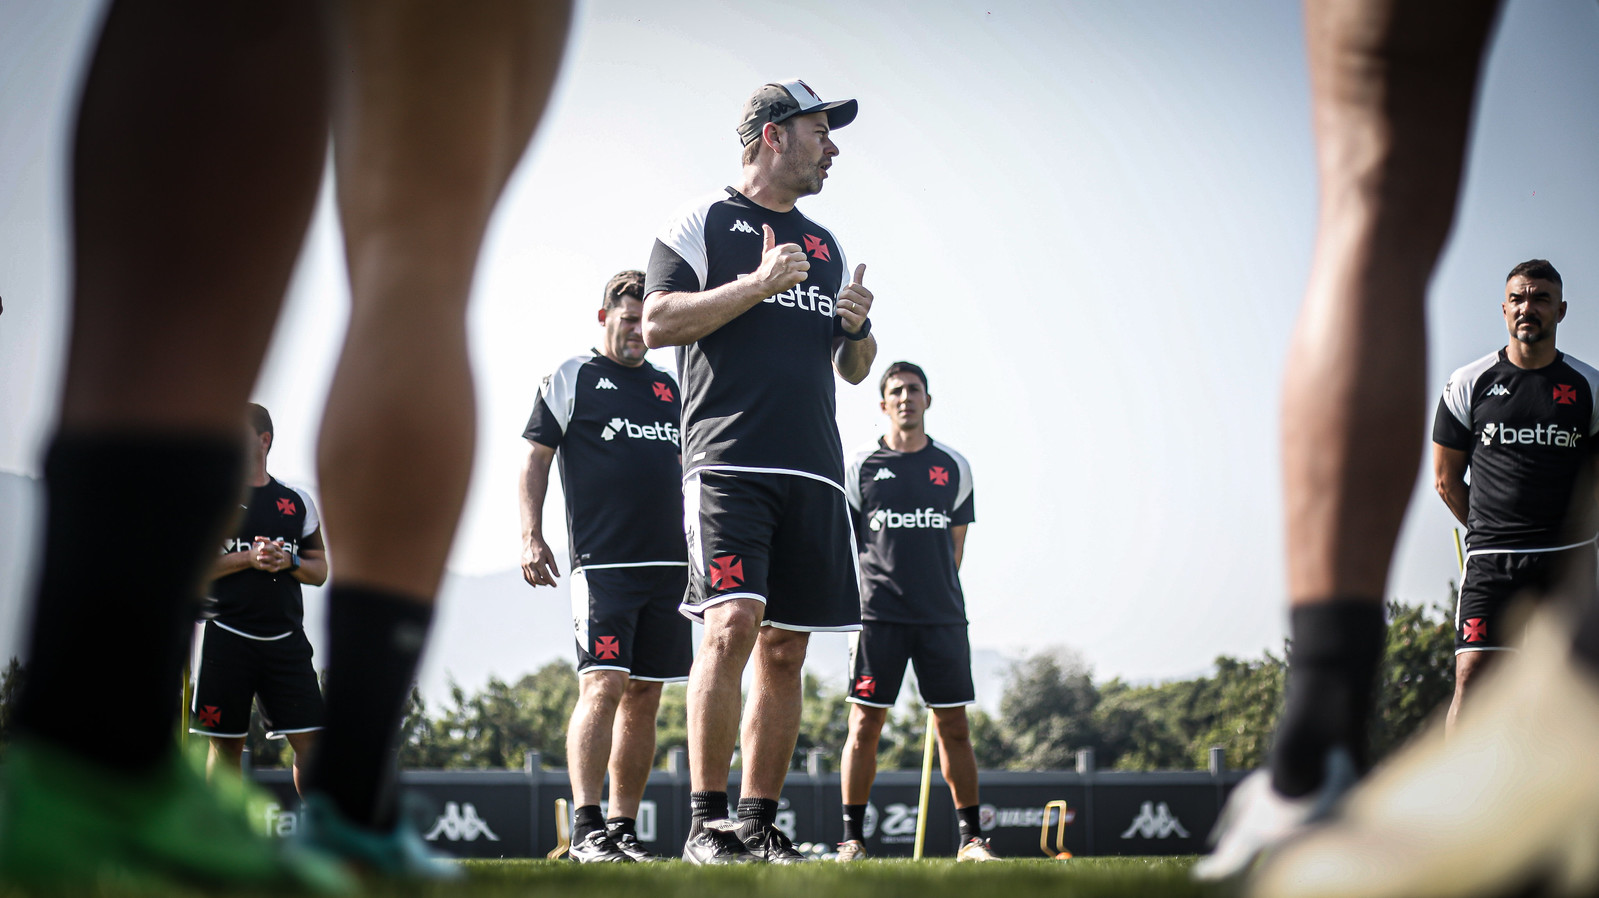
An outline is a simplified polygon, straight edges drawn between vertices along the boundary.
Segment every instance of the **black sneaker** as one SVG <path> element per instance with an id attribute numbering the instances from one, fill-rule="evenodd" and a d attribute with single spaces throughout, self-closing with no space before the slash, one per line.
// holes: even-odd
<path id="1" fill-rule="evenodd" d="M 742 842 L 752 855 L 769 863 L 784 864 L 804 863 L 810 859 L 796 850 L 791 840 L 776 825 L 766 824 L 752 836 L 745 837 Z"/>
<path id="2" fill-rule="evenodd" d="M 650 853 L 642 844 L 635 832 L 607 829 L 616 846 L 636 862 L 644 863 L 665 861 L 665 858 Z"/>
<path id="3" fill-rule="evenodd" d="M 751 853 L 736 833 L 736 822 L 725 820 L 706 822 L 699 831 L 690 836 L 684 847 L 683 860 L 696 865 L 718 865 L 756 863 L 761 860 Z"/>
<path id="4" fill-rule="evenodd" d="M 601 828 L 591 831 L 570 845 L 569 854 L 572 860 L 581 863 L 631 863 L 635 861 L 615 843 L 605 829 Z"/>

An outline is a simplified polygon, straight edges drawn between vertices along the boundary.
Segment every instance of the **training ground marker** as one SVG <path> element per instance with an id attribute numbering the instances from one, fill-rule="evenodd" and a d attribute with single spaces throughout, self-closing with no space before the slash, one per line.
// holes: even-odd
<path id="1" fill-rule="evenodd" d="M 557 840 L 557 845 L 547 855 L 548 859 L 555 860 L 567 853 L 570 847 L 570 815 L 568 802 L 565 798 L 555 799 L 555 816 Z"/>
<path id="2" fill-rule="evenodd" d="M 1054 800 L 1045 804 L 1040 837 L 1040 847 L 1045 856 L 1053 859 L 1066 860 L 1073 858 L 1072 853 L 1064 848 L 1064 837 L 1065 827 L 1068 821 L 1068 806 L 1066 800 Z M 1056 833 L 1053 847 L 1051 847 L 1049 835 L 1050 831 L 1050 810 L 1058 810 Z"/>

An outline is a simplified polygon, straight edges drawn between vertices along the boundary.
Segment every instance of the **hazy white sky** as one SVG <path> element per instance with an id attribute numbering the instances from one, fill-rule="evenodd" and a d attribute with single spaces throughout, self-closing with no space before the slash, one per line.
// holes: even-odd
<path id="1" fill-rule="evenodd" d="M 934 400 L 928 429 L 972 460 L 978 507 L 963 570 L 975 645 L 1009 651 L 1062 643 L 1078 648 L 1100 674 L 1145 679 L 1197 673 L 1218 653 L 1251 654 L 1279 645 L 1285 626 L 1276 407 L 1286 342 L 1306 273 L 1316 204 L 1300 11 L 1282 0 L 988 3 L 663 4 L 631 1 L 582 4 L 550 115 L 505 198 L 485 248 L 471 320 L 481 403 L 476 477 L 451 567 L 476 574 L 514 567 L 520 547 L 515 496 L 523 424 L 542 374 L 596 340 L 595 298 L 610 273 L 645 264 L 655 231 L 680 203 L 738 178 L 736 122 L 743 97 L 762 82 L 802 76 L 827 99 L 858 97 L 860 118 L 834 136 L 842 151 L 824 192 L 801 207 L 837 232 L 852 262 L 867 262 L 882 364 L 905 357 L 926 367 Z M 1505 341 L 1497 307 L 1505 271 L 1529 256 L 1549 257 L 1563 272 L 1572 309 L 1559 341 L 1573 355 L 1599 362 L 1599 189 L 1593 149 L 1599 142 L 1599 7 L 1572 1 L 1512 3 L 1489 66 L 1460 223 L 1433 285 L 1432 383 Z M 59 377 L 65 318 L 64 149 L 76 76 L 100 8 L 97 3 L 0 1 L 0 469 L 37 475 Z M 282 478 L 314 485 L 313 438 L 344 321 L 346 298 L 336 232 L 324 201 L 255 397 L 272 409 L 280 431 L 271 467 Z M 1390 591 L 1411 601 L 1441 601 L 1455 565 L 1447 511 L 1420 481 Z M 863 387 L 839 387 L 840 426 L 847 449 L 880 433 L 874 374 Z M 1426 442 L 1430 421 L 1416 421 L 1417 444 Z"/>

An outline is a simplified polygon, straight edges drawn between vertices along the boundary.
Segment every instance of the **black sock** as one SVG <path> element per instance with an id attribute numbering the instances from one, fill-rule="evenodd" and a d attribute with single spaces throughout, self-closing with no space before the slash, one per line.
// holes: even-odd
<path id="1" fill-rule="evenodd" d="M 975 838 L 981 838 L 980 807 L 975 805 L 956 809 L 958 820 L 960 841 L 964 842 Z"/>
<path id="2" fill-rule="evenodd" d="M 605 820 L 605 826 L 610 835 L 617 836 L 628 834 L 637 836 L 635 817 L 610 817 Z"/>
<path id="3" fill-rule="evenodd" d="M 329 590 L 328 605 L 326 716 L 328 724 L 317 744 L 308 777 L 308 789 L 326 794 L 346 818 L 357 825 L 387 830 L 396 820 L 394 785 L 397 778 L 395 748 L 398 732 L 433 615 L 432 605 L 376 589 L 336 584 Z"/>
<path id="4" fill-rule="evenodd" d="M 1329 602 L 1295 606 L 1290 613 L 1291 648 L 1286 687 L 1287 699 L 1270 755 L 1273 787 L 1281 794 L 1294 799 L 1308 794 L 1322 785 L 1328 751 L 1336 746 L 1346 749 L 1360 771 L 1366 769 L 1368 721 L 1372 710 L 1374 684 L 1384 648 L 1386 629 L 1382 603 L 1374 600 L 1338 599 Z"/>
<path id="5" fill-rule="evenodd" d="M 606 829 L 606 821 L 599 805 L 587 805 L 578 807 L 575 812 L 572 832 L 570 841 L 575 844 L 593 831 Z"/>
<path id="6" fill-rule="evenodd" d="M 742 838 L 750 838 L 775 823 L 779 802 L 773 799 L 753 798 L 741 798 L 738 804 L 739 834 Z"/>
<path id="7" fill-rule="evenodd" d="M 95 761 L 132 773 L 148 770 L 171 752 L 181 707 L 181 676 L 202 589 L 242 490 L 242 442 L 227 439 L 65 435 L 56 438 L 46 458 L 46 511 L 44 551 L 26 662 L 27 677 L 16 714 L 17 728 Z M 113 688 L 115 700 L 95 701 Z"/>
<path id="8" fill-rule="evenodd" d="M 1578 622 L 1573 640 L 1573 656 L 1588 667 L 1591 674 L 1599 675 L 1599 598 L 1591 597 L 1582 604 Z"/>
<path id="9" fill-rule="evenodd" d="M 863 831 L 867 804 L 845 804 L 843 808 L 843 836 L 842 841 L 853 841 L 864 842 L 865 837 Z"/>
<path id="10" fill-rule="evenodd" d="M 703 792 L 691 792 L 691 818 L 690 837 L 698 833 L 708 821 L 725 820 L 728 816 L 728 794 L 724 791 L 715 792 L 707 791 Z"/>

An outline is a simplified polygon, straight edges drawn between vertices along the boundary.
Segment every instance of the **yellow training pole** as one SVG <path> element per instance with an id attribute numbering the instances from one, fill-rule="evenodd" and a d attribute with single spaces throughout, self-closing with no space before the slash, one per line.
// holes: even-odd
<path id="1" fill-rule="evenodd" d="M 913 859 L 919 860 L 923 858 L 930 787 L 930 781 L 934 757 L 936 721 L 933 711 L 929 708 L 926 725 L 924 743 L 924 753 L 920 787 Z"/>
<path id="2" fill-rule="evenodd" d="M 1457 562 L 1462 575 L 1464 574 L 1464 556 L 1462 540 L 1459 528 L 1453 528 L 1454 539 L 1457 556 Z"/>

